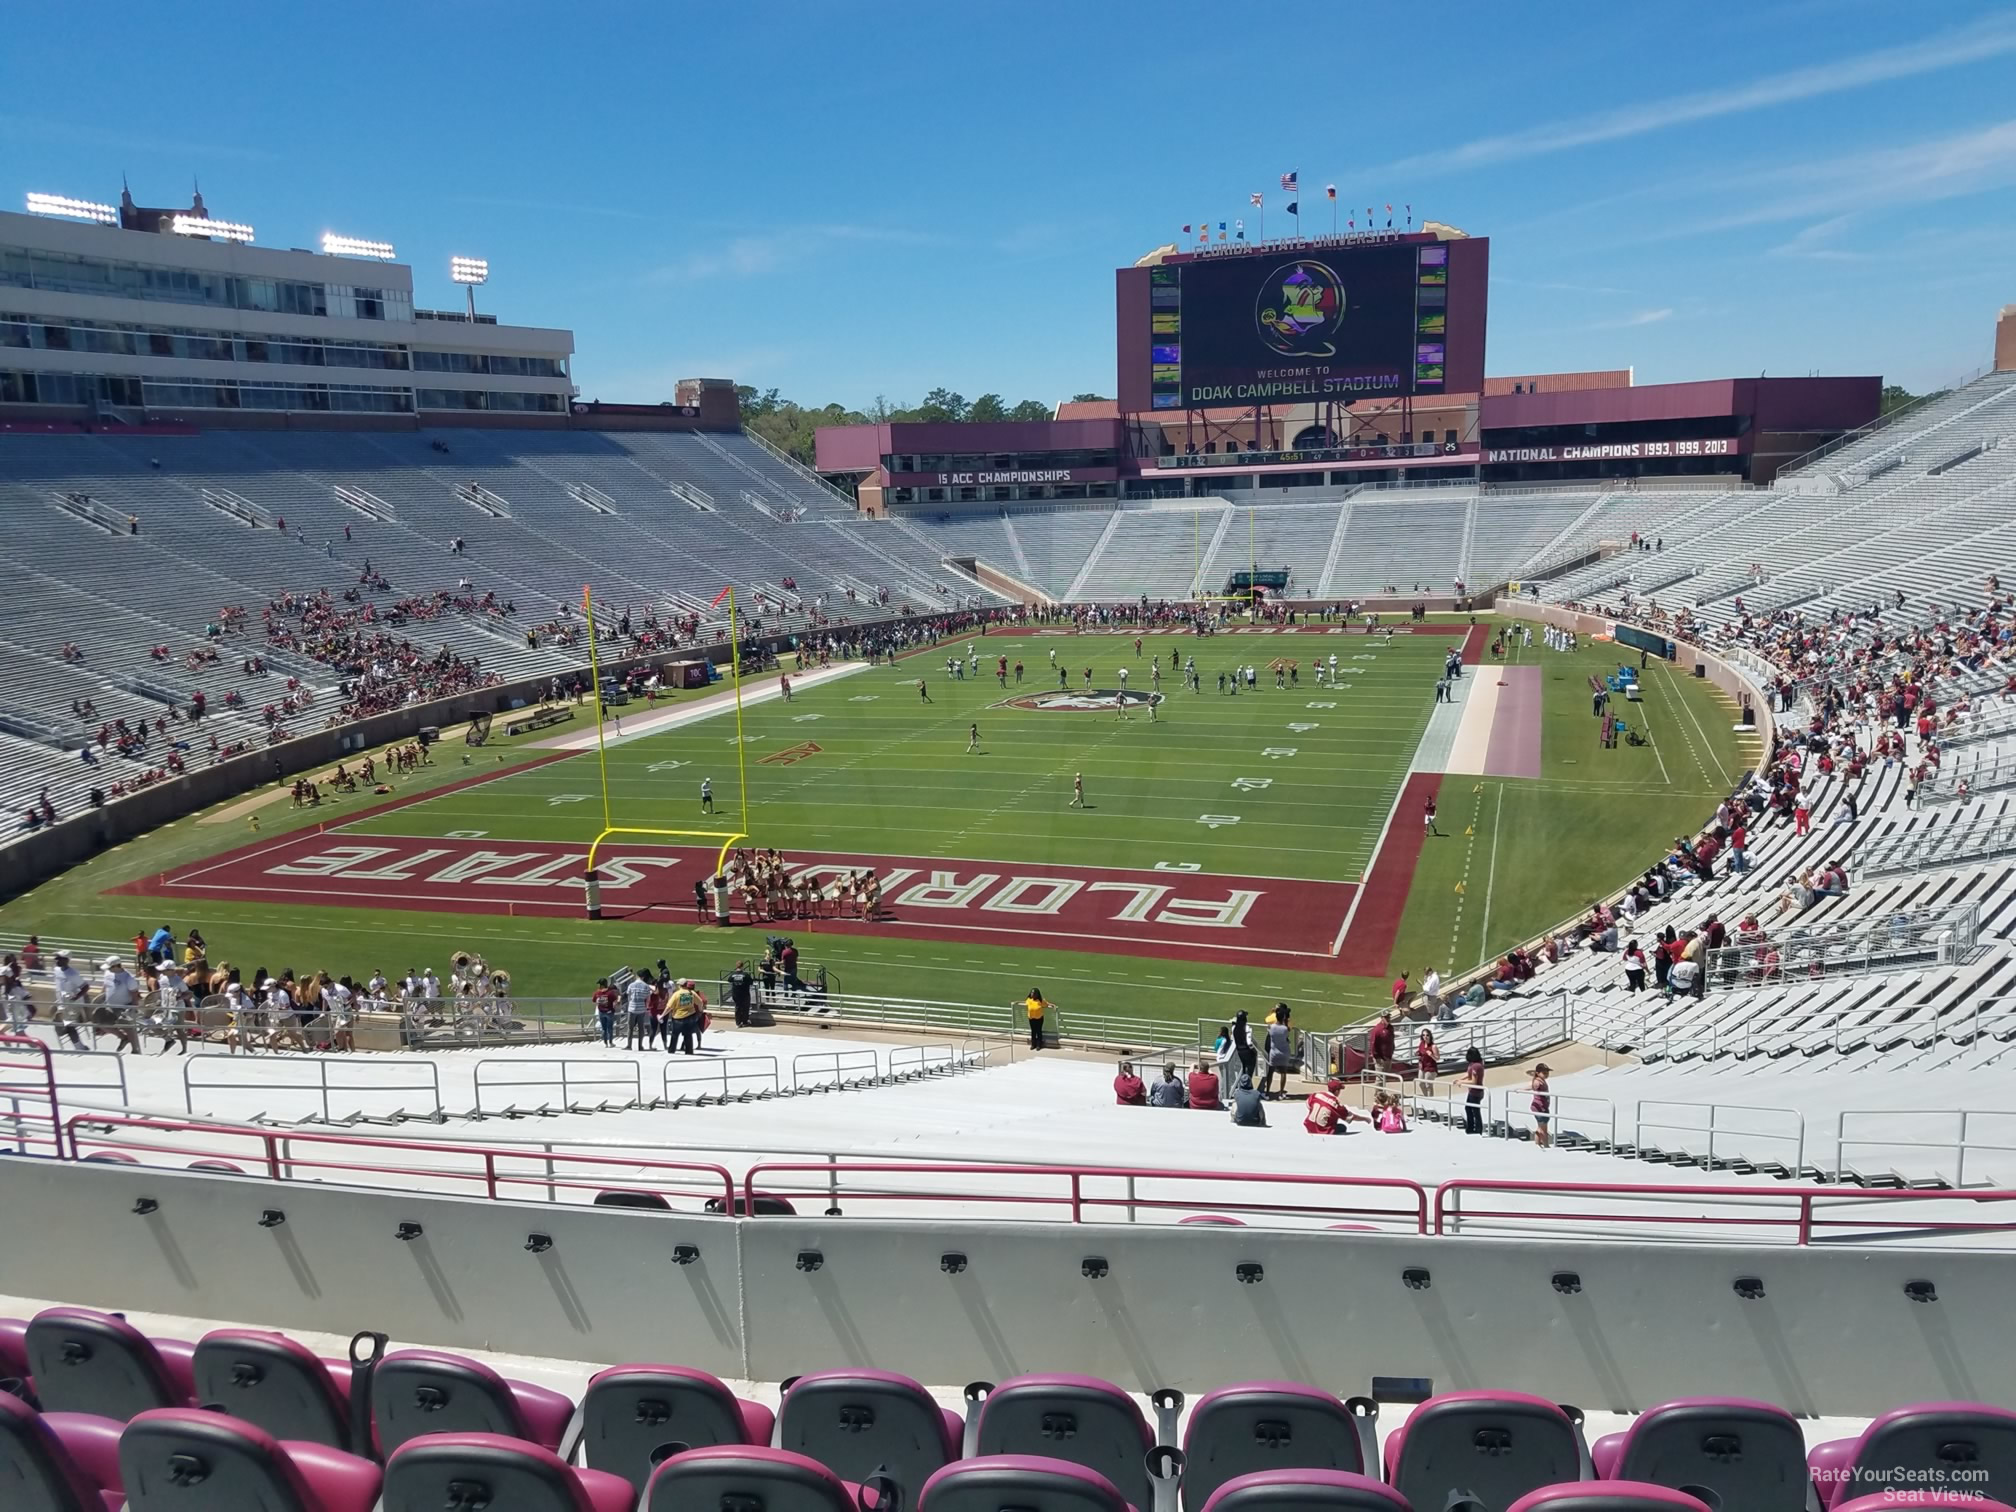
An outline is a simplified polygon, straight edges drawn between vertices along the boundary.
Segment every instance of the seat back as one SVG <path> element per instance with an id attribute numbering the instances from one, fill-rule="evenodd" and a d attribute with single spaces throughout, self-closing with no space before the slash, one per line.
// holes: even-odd
<path id="1" fill-rule="evenodd" d="M 348 1407 L 323 1361 L 303 1345 L 282 1335 L 258 1330 L 232 1328 L 213 1330 L 196 1343 L 192 1365 L 198 1401 L 261 1427 L 277 1439 L 313 1442 L 348 1451 L 352 1449 Z"/>
<path id="2" fill-rule="evenodd" d="M 1198 1512 L 1223 1483 L 1253 1473 L 1274 1470 L 1330 1470 L 1361 1474 L 1365 1469 L 1358 1426 L 1340 1399 L 1309 1387 L 1287 1382 L 1258 1382 L 1231 1386 L 1206 1394 L 1194 1407 L 1184 1437 L 1185 1462 L 1181 1489 L 1184 1512 Z"/>
<path id="3" fill-rule="evenodd" d="M 597 1192 L 592 1204 L 599 1207 L 610 1207 L 667 1212 L 671 1211 L 671 1205 L 662 1195 L 649 1191 L 613 1189 Z"/>
<path id="4" fill-rule="evenodd" d="M 1116 1386 L 1097 1378 L 1069 1375 L 1028 1375 L 997 1385 L 980 1406 L 974 1452 L 980 1456 L 1014 1456 L 1052 1459 L 1080 1465 L 1107 1478 L 1131 1506 L 1147 1509 L 1154 1500 L 1145 1460 L 1154 1439 L 1137 1404 Z"/>
<path id="5" fill-rule="evenodd" d="M 1654 1484 L 1621 1480 L 1597 1481 L 1590 1480 L 1547 1486 L 1526 1494 L 1513 1504 L 1512 1512 L 1710 1512 L 1708 1504 L 1688 1494 Z M 1746 1512 L 1739 1504 L 1729 1512 Z"/>
<path id="6" fill-rule="evenodd" d="M 2016 1497 L 2016 1412 L 1978 1402 L 1935 1402 L 1902 1407 L 1881 1415 L 1864 1431 L 1838 1487 L 1821 1489 L 1830 1503 L 1884 1487 L 1955 1491 L 2007 1502 Z"/>
<path id="7" fill-rule="evenodd" d="M 583 1464 L 625 1477 L 639 1492 L 645 1488 L 663 1445 L 676 1444 L 692 1449 L 745 1444 L 746 1436 L 738 1402 L 722 1381 L 700 1370 L 660 1365 L 620 1365 L 598 1372 L 590 1381 L 581 1403 Z"/>
<path id="8" fill-rule="evenodd" d="M 639 1512 L 856 1512 L 846 1487 L 829 1469 L 802 1455 L 768 1447 L 724 1445 L 681 1452 L 664 1459 L 651 1474 Z"/>
<path id="9" fill-rule="evenodd" d="M 508 1384 L 485 1364 L 458 1355 L 430 1350 L 392 1351 L 380 1361 L 372 1382 L 372 1415 L 380 1452 L 388 1456 L 413 1438 L 433 1434 L 493 1434 L 515 1439 L 528 1438 L 527 1428 Z"/>
<path id="10" fill-rule="evenodd" d="M 98 1512 L 98 1492 L 54 1432 L 33 1409 L 12 1395 L 0 1393 L 0 1506 L 12 1512 Z"/>
<path id="11" fill-rule="evenodd" d="M 1450 1393 L 1427 1400 L 1386 1440 L 1387 1480 L 1414 1507 L 1439 1508 L 1455 1493 L 1480 1504 L 1485 1512 L 1503 1512 L 1528 1492 L 1579 1480 L 1582 1473 L 1580 1441 L 1573 1423 L 1558 1405 L 1533 1395 L 1476 1391 Z"/>
<path id="12" fill-rule="evenodd" d="M 949 1416 L 918 1382 L 897 1374 L 868 1370 L 836 1370 L 806 1374 L 787 1386 L 779 1413 L 778 1446 L 816 1460 L 847 1482 L 863 1483 L 878 1470 L 886 1471 L 913 1506 L 928 1477 L 960 1455 L 956 1415 Z"/>
<path id="13" fill-rule="evenodd" d="M 1705 1489 L 1716 1504 L 1745 1512 L 1805 1512 L 1810 1485 L 1803 1432 L 1790 1414 L 1772 1404 L 1734 1399 L 1699 1398 L 1663 1404 L 1646 1411 L 1629 1427 L 1617 1459 L 1602 1472 L 1611 1479 L 1656 1484 L 1698 1496 Z"/>
<path id="14" fill-rule="evenodd" d="M 1107 1478 L 1076 1463 L 1043 1456 L 1002 1455 L 974 1457 L 945 1466 L 924 1484 L 917 1512 L 999 1512 L 1010 1507 L 1016 1512 L 1131 1512 L 1124 1494 Z"/>
<path id="15" fill-rule="evenodd" d="M 122 1318 L 84 1308 L 56 1307 L 44 1310 L 29 1321 L 26 1331 L 26 1351 L 37 1395 L 46 1410 L 88 1413 L 124 1421 L 150 1409 L 188 1405 L 186 1394 L 179 1390 L 166 1364 L 150 1340 Z"/>
<path id="16" fill-rule="evenodd" d="M 1370 1476 L 1342 1471 L 1314 1469 L 1279 1469 L 1244 1475 L 1220 1485 L 1204 1504 L 1204 1512 L 1410 1512 L 1408 1502 L 1390 1487 Z"/>
<path id="17" fill-rule="evenodd" d="M 140 1413 L 127 1426 L 120 1439 L 119 1460 L 129 1512 L 234 1512 L 238 1509 L 256 1509 L 260 1512 L 321 1512 L 319 1503 L 277 1441 L 260 1429 L 218 1413 L 192 1409 L 162 1409 Z"/>
<path id="18" fill-rule="evenodd" d="M 575 1472 L 553 1452 L 521 1440 L 480 1433 L 448 1433 L 410 1441 L 387 1460 L 383 1489 L 382 1512 L 439 1512 L 442 1508 L 490 1509 L 494 1512 L 590 1512 L 591 1506 Z"/>

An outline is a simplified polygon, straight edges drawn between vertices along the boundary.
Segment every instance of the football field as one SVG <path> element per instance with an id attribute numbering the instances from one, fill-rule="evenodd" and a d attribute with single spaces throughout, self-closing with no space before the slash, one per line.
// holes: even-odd
<path id="1" fill-rule="evenodd" d="M 741 721 L 720 688 L 612 710 L 598 752 L 588 705 L 567 725 L 471 751 L 451 740 L 390 795 L 333 796 L 314 811 L 268 806 L 258 833 L 183 825 L 42 890 L 45 933 L 104 934 L 51 921 L 51 903 L 133 917 L 231 938 L 230 956 L 363 975 L 478 949 L 509 966 L 524 997 L 575 997 L 616 967 L 667 959 L 678 972 L 710 980 L 779 932 L 796 938 L 805 970 L 825 965 L 837 991 L 996 1004 L 1038 984 L 1068 1008 L 1189 1021 L 1261 998 L 1320 1003 L 1324 1020 L 1372 1007 L 1393 970 L 1462 969 L 1556 921 L 1653 858 L 1676 831 L 1696 826 L 1744 760 L 1711 688 L 1657 667 L 1632 715 L 1654 738 L 1591 756 L 1587 679 L 1617 662 L 1609 648 L 1560 656 L 1513 648 L 1516 671 L 1488 659 L 1486 630 L 1455 622 L 1387 636 L 1332 629 L 1159 636 L 1014 630 L 948 643 L 890 664 L 809 671 L 783 699 L 775 673 L 747 681 Z M 794 873 L 822 886 L 871 872 L 883 889 L 879 919 L 823 904 L 808 917 L 753 918 L 740 898 L 724 931 L 694 897 L 728 834 L 783 853 Z M 1466 713 L 1480 753 L 1523 738 L 1532 768 L 1460 777 Z M 606 823 L 612 827 L 657 833 L 611 836 L 598 856 L 602 918 L 585 918 L 584 856 Z M 1450 706 L 1434 702 L 1445 658 L 1460 647 L 1468 661 Z M 1424 836 L 1423 798 L 1440 797 L 1442 825 Z"/>

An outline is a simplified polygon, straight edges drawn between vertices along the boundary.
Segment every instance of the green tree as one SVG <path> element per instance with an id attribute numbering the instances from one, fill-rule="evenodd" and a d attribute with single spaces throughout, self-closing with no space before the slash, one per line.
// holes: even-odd
<path id="1" fill-rule="evenodd" d="M 1913 394 L 1902 385 L 1888 384 L 1883 387 L 1880 398 L 1879 414 L 1886 415 L 1921 400 L 1934 400 L 1943 396 L 1948 390 L 1939 390 L 1923 396 Z"/>
<path id="2" fill-rule="evenodd" d="M 1008 413 L 1007 418 L 1014 421 L 1045 421 L 1051 417 L 1051 407 L 1041 401 L 1025 399 L 1014 406 Z"/>
<path id="3" fill-rule="evenodd" d="M 1097 393 L 1084 392 L 1071 395 L 1071 402 L 1105 402 L 1109 397 Z"/>
<path id="4" fill-rule="evenodd" d="M 986 393 L 973 400 L 968 407 L 964 418 L 967 423 L 988 423 L 999 422 L 1007 417 L 1007 411 L 1000 396 L 994 393 Z"/>
<path id="5" fill-rule="evenodd" d="M 940 387 L 927 392 L 910 418 L 929 423 L 957 423 L 966 420 L 969 406 L 964 397 L 956 392 Z"/>

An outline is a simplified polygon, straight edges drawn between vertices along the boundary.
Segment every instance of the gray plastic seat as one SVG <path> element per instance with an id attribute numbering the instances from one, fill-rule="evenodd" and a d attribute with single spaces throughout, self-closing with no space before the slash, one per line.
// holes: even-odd
<path id="1" fill-rule="evenodd" d="M 443 1509 L 498 1512 L 633 1512 L 637 1495 L 625 1478 L 589 1468 L 576 1469 L 543 1447 L 498 1435 L 456 1433 L 428 1436 L 408 1442 L 390 1457 L 385 1468 L 382 1512 L 439 1512 Z"/>
<path id="2" fill-rule="evenodd" d="M 241 1328 L 213 1329 L 198 1340 L 192 1357 L 196 1400 L 261 1427 L 277 1439 L 313 1442 L 353 1451 L 347 1392 L 349 1365 L 333 1366 L 296 1341 L 279 1333 Z"/>
<path id="3" fill-rule="evenodd" d="M 722 1445 L 674 1454 L 662 1460 L 653 1471 L 638 1512 L 856 1512 L 855 1498 L 832 1471 L 805 1456 L 766 1446 Z"/>
<path id="4" fill-rule="evenodd" d="M 129 1423 L 120 1438 L 119 1459 L 127 1512 L 374 1512 L 383 1478 L 377 1464 L 322 1445 L 299 1443 L 283 1445 L 261 1429 L 220 1413 L 191 1409 L 162 1409 L 142 1413 Z"/>
<path id="5" fill-rule="evenodd" d="M 786 1384 L 778 1416 L 776 1446 L 816 1460 L 847 1482 L 862 1483 L 879 1470 L 890 1476 L 912 1505 L 931 1474 L 959 1457 L 964 1425 L 958 1413 L 941 1408 L 920 1383 L 902 1375 L 874 1370 L 836 1370 L 809 1373 Z"/>
<path id="6" fill-rule="evenodd" d="M 1017 1376 L 999 1384 L 981 1398 L 969 1432 L 971 1453 L 981 1456 L 1030 1456 L 1075 1463 L 1106 1477 L 1130 1505 L 1145 1509 L 1154 1503 L 1146 1459 L 1155 1439 L 1137 1403 L 1117 1386 L 1094 1377 L 1066 1374 Z M 975 1400 L 975 1388 L 969 1388 L 968 1401 Z"/>
<path id="7" fill-rule="evenodd" d="M 1806 1512 L 1811 1485 L 1803 1433 L 1788 1411 L 1768 1403 L 1743 1399 L 1702 1397 L 1677 1400 L 1648 1409 L 1622 1433 L 1607 1435 L 1591 1447 L 1594 1467 L 1598 1479 L 1652 1483 L 1699 1496 L 1705 1489 L 1717 1505 L 1746 1512 Z"/>
<path id="8" fill-rule="evenodd" d="M 1079 1464 L 1044 1456 L 1005 1455 L 970 1458 L 944 1467 L 924 1485 L 917 1512 L 1072 1512 L 1133 1512 L 1119 1488 L 1106 1477 Z"/>
<path id="9" fill-rule="evenodd" d="M 1384 1450 L 1386 1481 L 1416 1508 L 1442 1508 L 1453 1495 L 1478 1504 L 1487 1512 L 1504 1512 L 1527 1493 L 1583 1479 L 1582 1446 L 1576 1425 L 1559 1405 L 1537 1396 L 1514 1392 L 1461 1391 L 1431 1397 L 1387 1437 Z"/>
<path id="10" fill-rule="evenodd" d="M 84 1308 L 55 1306 L 38 1313 L 26 1326 L 24 1345 L 37 1396 L 46 1410 L 88 1413 L 123 1421 L 151 1408 L 189 1406 L 193 1399 L 191 1364 L 193 1347 L 181 1341 L 153 1341 L 120 1316 Z"/>
<path id="11" fill-rule="evenodd" d="M 1185 1512 L 1199 1512 L 1221 1485 L 1242 1476 L 1271 1470 L 1331 1470 L 1362 1474 L 1365 1468 L 1364 1442 L 1354 1409 L 1329 1393 L 1291 1382 L 1266 1381 L 1237 1384 L 1207 1393 L 1193 1408 L 1183 1439 L 1185 1461 L 1180 1491 Z M 1368 1422 L 1374 1410 L 1368 1400 L 1363 1406 Z"/>

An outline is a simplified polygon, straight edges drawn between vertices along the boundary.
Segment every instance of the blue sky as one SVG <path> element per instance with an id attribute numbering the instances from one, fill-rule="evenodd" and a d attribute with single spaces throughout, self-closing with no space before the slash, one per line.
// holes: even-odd
<path id="1" fill-rule="evenodd" d="M 1275 230 L 1282 171 L 1299 169 L 1307 202 L 1334 180 L 1344 204 L 1399 204 L 1493 239 L 1489 368 L 1494 374 L 1635 365 L 1639 383 L 1752 374 L 1877 373 L 1920 389 L 1985 364 L 1996 310 L 2016 298 L 2016 5 L 1765 0 L 1753 4 L 1459 3 L 1372 14 L 1320 6 L 1305 27 L 1231 3 L 779 4 L 344 4 L 114 4 L 10 7 L 0 53 L 0 203 L 33 189 L 110 200 L 124 170 L 142 202 L 169 203 L 199 177 L 213 213 L 255 223 L 261 243 L 311 247 L 324 229 L 395 241 L 426 303 L 453 303 L 445 260 L 460 251 L 492 259 L 485 305 L 506 320 L 573 327 L 584 396 L 657 401 L 684 375 L 732 376 L 810 402 L 914 399 L 932 385 L 1053 401 L 1078 390 L 1113 392 L 1112 273 L 1200 217 L 1249 216 L 1247 193 L 1265 189 Z"/>

